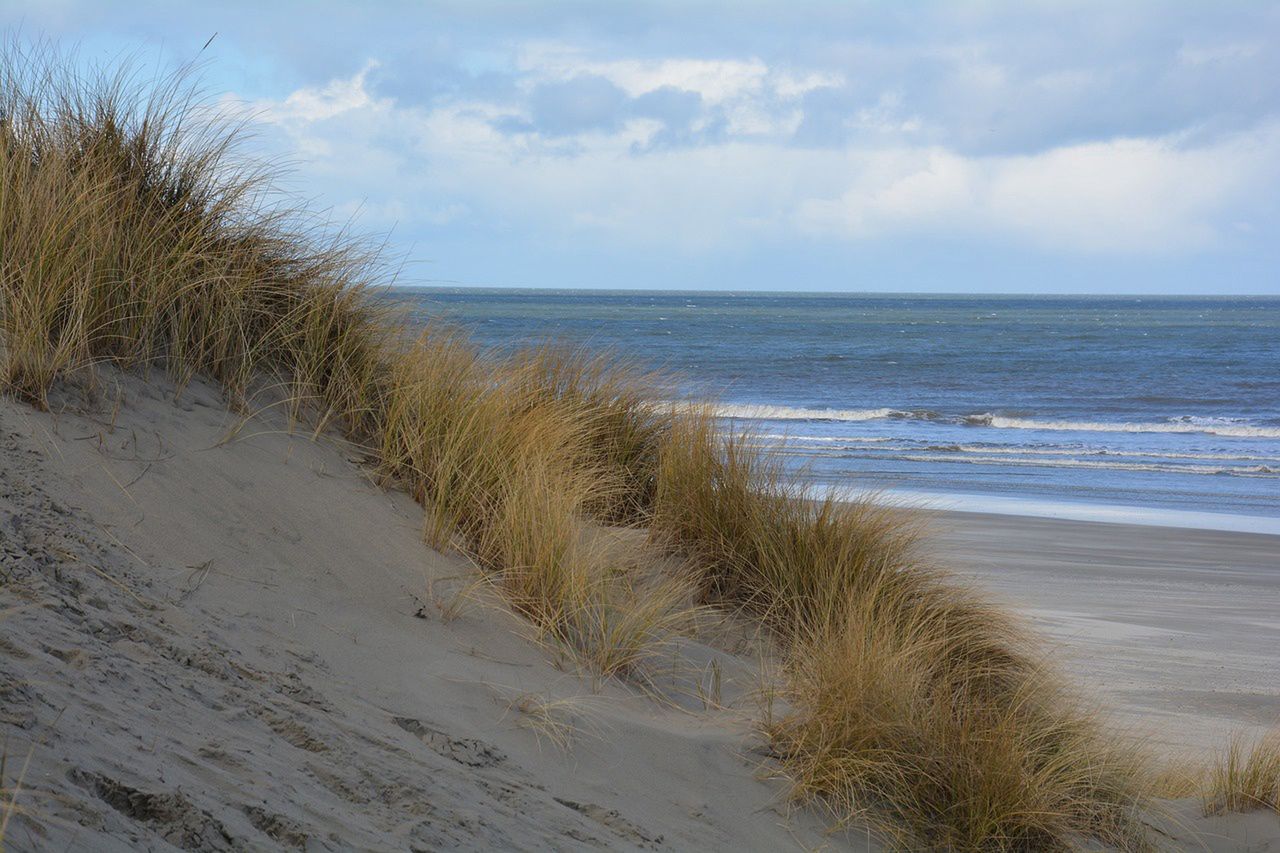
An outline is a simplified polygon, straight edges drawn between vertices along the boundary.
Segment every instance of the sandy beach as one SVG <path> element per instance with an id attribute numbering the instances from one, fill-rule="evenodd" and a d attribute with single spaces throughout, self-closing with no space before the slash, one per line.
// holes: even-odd
<path id="1" fill-rule="evenodd" d="M 237 422 L 212 388 L 194 385 L 179 399 L 139 380 L 125 380 L 119 413 L 47 415 L 2 399 L 3 451 L 0 521 L 4 532 L 0 673 L 4 733 L 12 768 L 32 756 L 22 780 L 22 807 L 5 840 L 10 849 L 379 849 L 743 848 L 776 849 L 821 843 L 823 823 L 816 814 L 789 814 L 779 786 L 758 779 L 765 761 L 749 737 L 754 701 L 741 698 L 756 675 L 730 656 L 694 646 L 683 651 L 703 668 L 716 656 L 726 677 L 720 701 L 740 708 L 708 715 L 692 697 L 697 678 L 684 675 L 665 698 L 575 672 L 567 659 L 527 640 L 523 622 L 482 601 L 452 613 L 453 595 L 476 575 L 465 560 L 431 551 L 422 542 L 422 511 L 406 496 L 373 486 L 347 446 L 288 432 L 276 418 L 254 419 L 224 444 Z"/>
<path id="2" fill-rule="evenodd" d="M 1280 536 L 969 513 L 949 513 L 938 516 L 934 552 L 952 568 L 969 574 L 984 588 L 1026 615 L 1038 631 L 1050 638 L 1063 665 L 1113 712 L 1119 723 L 1137 729 L 1169 756 L 1198 755 L 1224 742 L 1233 733 L 1256 733 L 1280 722 L 1280 540 Z"/>
<path id="3" fill-rule="evenodd" d="M 197 382 L 174 401 L 171 387 L 121 376 L 87 412 L 69 393 L 46 415 L 1 399 L 0 527 L 3 531 L 0 676 L 8 767 L 22 766 L 20 808 L 5 840 L 12 849 L 450 848 L 777 849 L 868 846 L 858 833 L 827 835 L 821 814 L 787 807 L 753 727 L 760 671 L 750 658 L 690 641 L 682 645 L 654 694 L 617 681 L 599 682 L 528 639 L 522 622 L 472 596 L 455 609 L 456 592 L 476 575 L 462 559 L 429 550 L 421 541 L 421 513 L 408 497 L 373 485 L 351 446 L 293 431 L 270 412 L 243 423 L 228 413 L 217 392 Z M 938 519 L 934 551 L 1025 614 L 1087 688 L 1174 757 L 1217 743 L 1219 734 L 1268 725 L 1280 707 L 1280 679 L 1272 649 L 1280 635 L 1280 538 L 951 513 Z M 1204 843 L 1215 849 L 1273 849 L 1280 837 L 1274 814 L 1204 820 L 1189 800 L 1151 820 L 1165 828 L 1174 847 Z"/>

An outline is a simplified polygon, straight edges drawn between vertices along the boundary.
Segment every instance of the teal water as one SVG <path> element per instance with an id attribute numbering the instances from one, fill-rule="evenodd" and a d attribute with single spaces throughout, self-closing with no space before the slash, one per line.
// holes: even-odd
<path id="1" fill-rule="evenodd" d="M 418 320 L 441 316 L 464 325 L 481 345 L 501 349 L 552 338 L 617 352 L 678 374 L 689 392 L 715 397 L 725 418 L 747 422 L 817 483 L 935 495 L 988 496 L 1006 506 L 1047 500 L 1280 518 L 1280 298 L 1253 298 L 746 294 L 674 292 L 433 289 L 395 292 Z"/>

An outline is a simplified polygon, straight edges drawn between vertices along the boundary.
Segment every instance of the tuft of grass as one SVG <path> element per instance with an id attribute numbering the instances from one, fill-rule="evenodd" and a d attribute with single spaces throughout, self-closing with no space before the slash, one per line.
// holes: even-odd
<path id="1" fill-rule="evenodd" d="M 662 379 L 612 359 L 547 345 L 501 357 L 479 353 L 458 331 L 435 324 L 412 337 L 376 292 L 392 279 L 374 246 L 326 226 L 275 193 L 272 170 L 242 156 L 241 126 L 203 100 L 184 74 L 138 85 L 127 72 L 92 69 L 49 48 L 24 51 L 12 44 L 0 58 L 0 388 L 42 407 L 53 382 L 91 378 L 97 366 L 166 371 L 181 384 L 200 374 L 219 381 L 235 406 L 262 380 L 284 387 L 294 420 L 340 431 L 369 452 L 383 480 L 408 490 L 424 507 L 424 539 L 466 552 L 544 639 L 570 648 L 602 674 L 642 674 L 647 659 L 706 604 L 739 609 L 767 627 L 777 640 L 787 713 L 764 724 L 796 799 L 824 803 L 839 821 L 867 820 L 901 845 L 985 849 L 1061 848 L 1082 837 L 1136 848 L 1133 812 L 1142 806 L 1139 758 L 1104 734 L 1094 714 L 1070 695 L 1020 625 L 917 557 L 918 526 L 890 508 L 809 496 L 770 453 L 742 435 L 727 434 L 709 409 L 660 405 L 669 395 Z M 600 534 L 604 525 L 648 526 L 649 543 L 622 550 Z M 673 553 L 682 570 L 664 575 L 646 567 Z"/>
<path id="2" fill-rule="evenodd" d="M 0 384 L 41 407 L 53 380 L 103 362 L 131 366 L 162 362 L 181 384 L 197 373 L 208 374 L 237 396 L 263 371 L 290 370 L 303 397 L 330 398 L 355 415 L 359 401 L 345 398 L 364 373 L 383 327 L 376 306 L 361 293 L 382 274 L 375 252 L 357 240 L 324 238 L 321 224 L 273 196 L 271 170 L 238 154 L 242 127 L 204 102 L 183 72 L 139 88 L 126 71 L 90 70 L 48 48 L 26 51 L 10 43 L 0 60 L 0 257 L 4 258 L 0 289 Z"/>
<path id="3" fill-rule="evenodd" d="M 1280 727 L 1256 740 L 1251 746 L 1243 737 L 1233 737 L 1224 753 L 1208 772 L 1204 795 L 1204 811 L 1209 815 L 1265 809 L 1280 813 Z"/>
<path id="4" fill-rule="evenodd" d="M 1145 803 L 1145 763 L 1140 753 L 1106 734 L 1096 714 L 1072 695 L 1045 662 L 1032 639 L 1010 616 L 918 559 L 916 545 L 922 530 L 888 507 L 809 496 L 787 476 L 781 462 L 746 435 L 722 435 L 706 411 L 682 420 L 662 449 L 652 533 L 661 543 L 694 554 L 699 589 L 706 600 L 730 603 L 755 614 L 771 627 L 784 646 L 782 695 L 791 711 L 763 727 L 797 800 L 821 802 L 842 823 L 856 820 L 871 824 L 889 841 L 908 848 L 1027 850 L 1071 846 L 1073 839 L 1090 838 L 1132 849 L 1143 845 L 1137 815 Z"/>
<path id="5" fill-rule="evenodd" d="M 1136 814 L 1143 801 L 1135 782 L 1145 770 L 1141 755 L 1105 739 L 1094 713 L 1063 690 L 1054 673 L 1005 658 L 977 659 L 960 652 L 936 609 L 893 598 L 911 594 L 887 587 L 872 592 L 850 612 L 847 626 L 800 641 L 793 651 L 783 695 L 795 710 L 765 729 L 798 798 L 822 800 L 842 822 L 860 818 L 898 846 L 937 849 L 1039 850 L 1069 846 L 1071 838 L 1092 838 L 1125 848 L 1139 845 Z M 897 611 L 893 621 L 883 618 L 885 608 Z M 974 606 L 973 618 L 985 611 Z"/>
<path id="6" fill-rule="evenodd" d="M 1202 795 L 1204 788 L 1203 784 L 1206 774 L 1206 768 L 1197 761 L 1183 758 L 1153 764 L 1148 781 L 1152 797 L 1158 799 L 1173 800 Z"/>
<path id="7" fill-rule="evenodd" d="M 852 596 L 901 569 L 911 568 L 915 579 L 932 573 L 913 563 L 913 549 L 922 532 L 920 522 L 891 507 L 866 501 L 840 501 L 833 497 L 813 499 L 794 476 L 790 476 L 780 460 L 746 434 L 724 434 L 709 408 L 687 409 L 662 446 L 651 531 L 658 541 L 693 554 L 699 571 L 698 580 L 704 599 L 739 604 L 786 635 L 840 622 Z"/>
<path id="8" fill-rule="evenodd" d="M 511 699 L 507 705 L 507 712 L 517 711 L 520 715 L 519 724 L 533 732 L 539 743 L 545 739 L 559 751 L 566 754 L 570 752 L 575 742 L 582 733 L 580 722 L 585 718 L 586 707 L 585 697 L 573 697 L 556 699 L 546 695 L 533 692 L 523 692 Z"/>
<path id="9" fill-rule="evenodd" d="M 590 353 L 552 343 L 518 352 L 509 362 L 520 386 L 534 399 L 570 413 L 578 428 L 576 439 L 581 456 L 578 466 L 590 471 L 601 485 L 587 507 L 593 517 L 607 523 L 630 524 L 645 523 L 654 506 L 659 453 L 677 418 L 676 411 L 654 403 L 672 394 L 670 379 L 610 353 Z"/>

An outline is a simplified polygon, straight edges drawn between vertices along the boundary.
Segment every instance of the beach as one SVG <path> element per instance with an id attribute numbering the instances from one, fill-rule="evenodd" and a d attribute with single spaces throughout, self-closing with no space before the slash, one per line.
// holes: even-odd
<path id="1" fill-rule="evenodd" d="M 867 847 L 857 831 L 828 836 L 821 813 L 789 808 L 752 724 L 759 711 L 760 667 L 741 650 L 688 640 L 674 654 L 658 695 L 615 680 L 599 681 L 528 637 L 519 619 L 479 597 L 454 598 L 476 575 L 464 559 L 425 548 L 420 512 L 406 496 L 372 483 L 355 450 L 330 436 L 317 441 L 268 412 L 246 422 L 228 412 L 216 391 L 197 382 L 176 398 L 167 384 L 119 376 L 103 405 L 82 412 L 71 395 L 55 401 L 53 415 L 1 399 L 0 522 L 6 532 L 1 666 L 7 751 L 26 761 L 20 811 L 5 840 L 12 849 L 240 848 L 246 846 L 371 849 L 600 846 L 615 849 Z M 1280 701 L 1275 657 L 1278 537 L 955 513 L 935 517 L 934 551 L 1047 633 L 1064 665 L 1126 724 L 1137 725 L 1171 759 L 1204 752 L 1231 731 L 1257 731 L 1274 720 Z M 1280 841 L 1272 815 L 1204 819 L 1192 798 L 1150 818 L 1177 842 L 1225 850 Z M 707 674 L 715 661 L 715 702 Z"/>
<path id="2" fill-rule="evenodd" d="M 1280 536 L 1275 535 L 958 512 L 937 514 L 932 547 L 940 559 L 1019 611 L 1056 646 L 1056 656 L 1087 690 L 1095 691 L 1117 720 L 1140 731 L 1170 756 L 1197 755 L 1225 741 L 1231 733 L 1256 733 L 1280 721 L 1280 605 Z"/>

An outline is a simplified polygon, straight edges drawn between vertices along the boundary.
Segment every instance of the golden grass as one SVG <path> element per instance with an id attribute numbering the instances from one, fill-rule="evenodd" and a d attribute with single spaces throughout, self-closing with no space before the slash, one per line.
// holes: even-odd
<path id="1" fill-rule="evenodd" d="M 661 419 L 642 404 L 649 387 L 640 373 L 574 352 L 547 347 L 501 361 L 483 358 L 455 332 L 434 327 L 412 340 L 371 288 L 387 277 L 375 251 L 274 199 L 270 172 L 237 154 L 239 126 L 201 100 L 181 75 L 136 88 L 127 74 L 87 71 L 49 49 L 27 53 L 11 45 L 4 57 L 0 99 L 0 387 L 42 407 L 55 380 L 88 376 L 96 366 L 164 368 L 182 385 L 198 373 L 221 382 L 234 405 L 264 376 L 285 384 L 292 414 L 321 428 L 332 425 L 372 452 L 385 479 L 403 484 L 427 508 L 426 535 L 435 545 L 457 544 L 499 579 L 513 604 L 549 639 L 570 645 L 608 675 L 631 669 L 682 620 L 687 596 L 677 578 L 643 586 L 580 540 L 584 521 L 632 521 L 646 510 Z"/>
<path id="2" fill-rule="evenodd" d="M 1267 809 L 1280 814 L 1280 728 L 1276 728 L 1250 745 L 1243 737 L 1233 738 L 1222 755 L 1209 770 L 1204 787 L 1204 806 L 1206 815 Z"/>
<path id="3" fill-rule="evenodd" d="M 569 753 L 574 744 L 583 733 L 582 724 L 588 720 L 586 698 L 579 696 L 555 699 L 547 695 L 531 692 L 524 692 L 517 695 L 507 703 L 507 711 L 520 714 L 519 725 L 533 731 L 539 743 L 545 740 L 562 753 Z M 594 731 L 588 730 L 589 735 L 597 736 Z"/>
<path id="4" fill-rule="evenodd" d="M 892 509 L 861 502 L 812 499 L 786 477 L 779 460 L 752 448 L 749 436 L 719 436 L 706 413 L 680 423 L 663 449 L 653 526 L 655 538 L 696 555 L 699 587 L 710 600 L 734 603 L 760 616 L 787 645 L 783 695 L 792 711 L 764 726 L 796 798 L 821 801 L 842 821 L 864 820 L 897 846 L 949 849 L 1039 849 L 1068 846 L 1072 839 L 1093 838 L 1124 847 L 1142 846 L 1136 818 L 1144 803 L 1143 757 L 1105 734 L 1095 714 L 1066 690 L 1020 625 L 944 574 L 921 565 L 914 546 L 921 531 Z"/>
<path id="5" fill-rule="evenodd" d="M 180 76 L 138 89 L 122 74 L 87 72 L 49 50 L 30 53 L 11 47 L 3 59 L 0 101 L 0 387 L 42 406 L 53 382 L 90 375 L 97 365 L 165 369 L 182 384 L 199 373 L 219 381 L 234 405 L 263 377 L 286 384 L 293 416 L 320 429 L 334 427 L 368 450 L 385 480 L 407 489 L 424 507 L 424 537 L 435 546 L 463 549 L 545 639 L 573 648 L 601 674 L 640 673 L 647 657 L 689 622 L 694 602 L 739 608 L 768 627 L 783 650 L 781 691 L 791 711 L 764 725 L 797 799 L 822 802 L 841 821 L 866 820 L 900 845 L 984 849 L 1063 847 L 1082 837 L 1138 847 L 1133 811 L 1141 807 L 1140 760 L 1104 735 L 1093 714 L 1070 696 L 1019 625 L 916 557 L 917 528 L 898 512 L 868 503 L 809 499 L 773 457 L 742 436 L 725 436 L 708 410 L 663 407 L 664 382 L 628 365 L 548 346 L 502 358 L 484 357 L 455 330 L 433 325 L 411 338 L 371 289 L 388 278 L 374 251 L 342 234 L 332 238 L 305 213 L 274 202 L 270 173 L 237 155 L 238 128 L 198 99 Z M 597 534 L 601 524 L 648 525 L 651 541 L 625 552 Z M 683 571 L 654 575 L 643 567 L 675 554 Z"/>

